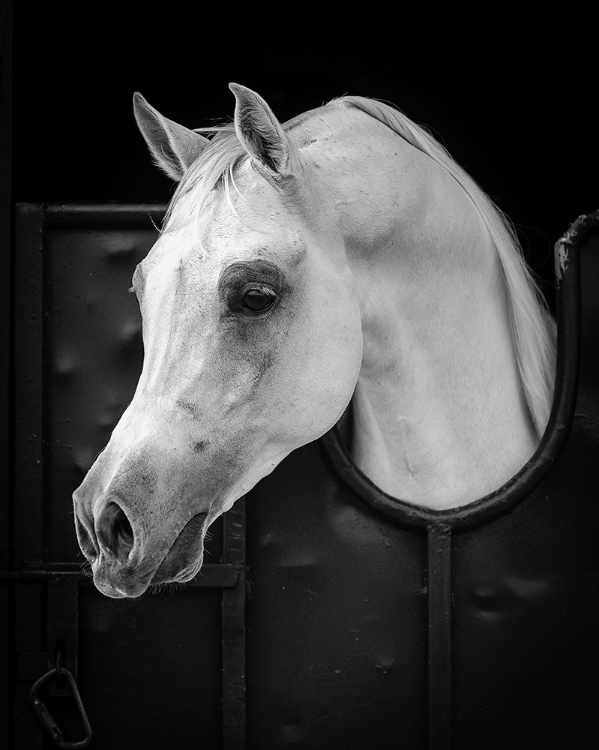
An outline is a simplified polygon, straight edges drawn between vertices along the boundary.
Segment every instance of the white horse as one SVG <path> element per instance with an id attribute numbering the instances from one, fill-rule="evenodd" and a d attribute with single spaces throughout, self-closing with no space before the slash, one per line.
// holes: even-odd
<path id="1" fill-rule="evenodd" d="M 352 458 L 361 471 L 389 495 L 434 510 L 466 505 L 510 480 L 534 452 L 548 420 L 554 379 L 555 330 L 508 225 L 487 197 L 434 139 L 394 108 L 367 98 L 344 96 L 281 125 L 265 101 L 249 89 L 231 83 L 236 100 L 234 123 L 199 133 L 166 119 L 136 93 L 133 103 L 138 124 L 158 165 L 179 183 L 157 243 L 135 272 L 133 282 L 142 312 L 145 359 L 137 390 L 105 449 L 74 496 L 79 543 L 92 566 L 97 587 L 109 597 L 138 596 L 152 583 L 190 580 L 200 571 L 206 528 L 291 452 L 328 431 L 353 401 Z"/>

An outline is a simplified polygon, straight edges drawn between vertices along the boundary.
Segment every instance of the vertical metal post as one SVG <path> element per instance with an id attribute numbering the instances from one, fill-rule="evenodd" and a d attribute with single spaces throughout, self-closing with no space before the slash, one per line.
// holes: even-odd
<path id="1" fill-rule="evenodd" d="M 223 750 L 243 750 L 245 745 L 246 710 L 245 695 L 246 688 L 245 661 L 245 598 L 246 578 L 245 499 L 240 499 L 224 516 L 224 563 L 235 565 L 238 575 L 235 587 L 223 589 L 222 606 L 223 692 Z"/>
<path id="2" fill-rule="evenodd" d="M 59 575 L 49 578 L 47 585 L 46 649 L 48 670 L 56 666 L 57 651 L 61 650 L 64 660 L 63 665 L 72 673 L 73 677 L 77 680 L 78 659 L 78 595 L 79 581 L 76 576 Z"/>
<path id="3" fill-rule="evenodd" d="M 11 104 L 12 12 L 12 2 L 8 0 L 0 0 L 0 341 L 6 347 L 11 340 L 10 329 L 10 315 L 12 260 L 11 233 L 12 227 L 11 140 Z M 10 446 L 10 396 L 9 392 L 10 378 L 10 360 L 7 351 L 0 361 L 0 458 L 2 463 L 0 473 L 0 568 L 9 566 L 9 502 L 10 492 L 9 482 L 10 472 L 9 465 L 11 453 Z"/>
<path id="4" fill-rule="evenodd" d="M 428 530 L 428 603 L 429 687 L 429 750 L 447 750 L 451 747 L 452 713 L 451 700 L 452 696 L 451 647 L 451 528 L 443 525 L 429 525 Z"/>
<path id="5" fill-rule="evenodd" d="M 16 247 L 14 296 L 15 300 L 15 333 L 14 372 L 18 373 L 14 385 L 14 413 L 19 417 L 15 425 L 14 448 L 14 568 L 19 569 L 28 564 L 40 563 L 43 558 L 43 386 L 43 262 L 42 243 L 44 208 L 39 205 L 20 204 L 16 207 L 15 220 Z"/>
<path id="6" fill-rule="evenodd" d="M 39 205 L 20 205 L 15 208 L 14 304 L 14 331 L 13 370 L 15 374 L 13 387 L 14 439 L 12 530 L 12 547 L 9 562 L 11 568 L 19 570 L 29 564 L 40 564 L 43 557 L 43 451 L 42 430 L 43 378 L 43 272 L 42 238 L 44 215 L 44 207 Z M 30 682 L 46 670 L 45 641 L 43 627 L 44 585 L 15 585 L 13 607 L 13 634 L 17 663 L 13 695 L 14 747 L 42 747 L 43 740 L 41 727 L 32 718 L 28 697 Z"/>
<path id="7" fill-rule="evenodd" d="M 10 431 L 11 416 L 10 371 L 10 355 L 7 349 L 11 340 L 10 319 L 12 260 L 11 234 L 12 230 L 11 127 L 12 51 L 12 0 L 0 0 L 0 340 L 5 348 L 4 356 L 0 360 L 0 569 L 7 569 L 11 561 L 11 461 L 12 451 Z M 12 660 L 9 655 L 10 629 L 10 613 L 14 605 L 9 585 L 0 585 L 0 746 L 9 746 L 10 738 L 4 728 L 9 726 L 11 695 Z"/>

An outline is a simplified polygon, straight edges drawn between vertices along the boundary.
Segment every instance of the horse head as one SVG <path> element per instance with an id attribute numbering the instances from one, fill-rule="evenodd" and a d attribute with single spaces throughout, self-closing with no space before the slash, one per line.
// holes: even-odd
<path id="1" fill-rule="evenodd" d="M 191 580 L 201 568 L 206 528 L 292 451 L 320 436 L 332 427 L 348 405 L 358 377 L 362 354 L 361 319 L 340 233 L 324 209 L 328 196 L 319 190 L 318 169 L 258 95 L 248 89 L 231 84 L 236 100 L 234 124 L 220 128 L 211 140 L 164 117 L 137 94 L 134 99 L 135 118 L 155 160 L 165 172 L 180 183 L 158 241 L 134 273 L 133 284 L 143 319 L 144 363 L 136 392 L 105 448 L 74 495 L 76 527 L 81 549 L 92 567 L 95 585 L 105 594 L 114 598 L 139 596 L 153 583 Z"/>
<path id="2" fill-rule="evenodd" d="M 353 427 L 350 454 L 360 470 L 390 496 L 437 511 L 473 502 L 507 482 L 531 456 L 547 423 L 553 387 L 555 328 L 508 224 L 481 190 L 436 141 L 398 111 L 377 101 L 348 95 L 281 125 L 265 101 L 247 88 L 231 84 L 237 102 L 233 124 L 215 128 L 211 139 L 165 118 L 136 94 L 136 120 L 157 164 L 179 183 L 157 243 L 135 272 L 133 282 L 142 313 L 145 358 L 137 390 L 106 447 L 74 496 L 77 531 L 83 552 L 92 565 L 96 585 L 109 596 L 138 596 L 152 583 L 189 580 L 200 570 L 205 529 L 293 450 L 321 436 L 335 424 L 352 399 Z"/>

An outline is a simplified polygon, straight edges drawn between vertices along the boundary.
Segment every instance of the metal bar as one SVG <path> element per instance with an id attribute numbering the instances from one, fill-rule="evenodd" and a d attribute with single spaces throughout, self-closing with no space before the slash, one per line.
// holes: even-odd
<path id="1" fill-rule="evenodd" d="M 123 226 L 127 228 L 138 225 L 150 227 L 152 223 L 159 224 L 162 220 L 166 211 L 166 204 L 116 204 L 108 206 L 104 204 L 62 204 L 52 203 L 46 205 L 46 221 L 48 226 L 63 226 L 68 225 L 69 228 L 82 227 L 86 228 L 93 224 L 94 228 L 112 227 Z"/>
<path id="2" fill-rule="evenodd" d="M 3 0 L 0 4 L 0 259 L 0 339 L 5 345 L 11 340 L 10 321 L 12 260 L 11 233 L 12 228 L 11 183 L 11 141 L 12 39 L 12 0 Z M 9 501 L 10 495 L 10 456 L 12 455 L 9 417 L 11 410 L 10 387 L 10 359 L 5 355 L 0 362 L 0 521 L 0 565 L 8 565 L 10 544 Z"/>
<path id="3" fill-rule="evenodd" d="M 245 667 L 245 581 L 246 577 L 245 508 L 245 500 L 241 499 L 224 515 L 224 558 L 228 564 L 234 565 L 238 573 L 238 585 L 223 591 L 222 605 L 223 691 L 223 750 L 243 750 L 245 745 L 246 708 L 245 699 L 246 682 Z"/>
<path id="4" fill-rule="evenodd" d="M 11 502 L 12 462 L 11 409 L 12 405 L 11 382 L 11 353 L 6 353 L 6 347 L 12 338 L 10 323 L 12 284 L 12 115 L 12 0 L 1 0 L 0 5 L 0 328 L 0 341 L 4 342 L 5 354 L 0 363 L 0 564 L 3 568 L 11 564 L 12 550 L 11 538 L 12 532 Z M 1 587 L 0 594 L 0 746 L 9 748 L 12 744 L 12 712 L 13 690 L 11 683 L 14 660 L 10 654 L 12 618 L 12 592 L 6 587 Z"/>
<path id="5" fill-rule="evenodd" d="M 444 525 L 431 525 L 428 529 L 428 588 L 429 670 L 429 714 L 428 719 L 429 739 L 428 750 L 449 750 L 451 743 L 452 696 L 451 645 L 451 529 Z"/>
<path id="6" fill-rule="evenodd" d="M 0 581 L 16 581 L 22 583 L 52 580 L 58 577 L 76 581 L 81 585 L 87 584 L 92 585 L 93 581 L 90 574 L 79 568 L 62 568 L 50 567 L 44 568 L 26 568 L 15 571 L 0 571 Z M 186 587 L 202 587 L 231 588 L 236 586 L 240 576 L 237 566 L 232 564 L 208 564 L 203 566 L 197 578 L 185 584 Z"/>
<path id="7" fill-rule="evenodd" d="M 42 348 L 43 318 L 42 233 L 44 215 L 42 206 L 21 204 L 16 207 L 15 222 L 16 253 L 15 258 L 15 336 L 14 371 L 17 375 L 14 384 L 14 413 L 19 416 L 15 423 L 14 452 L 14 565 L 19 569 L 25 561 L 41 561 L 43 553 L 43 514 L 42 510 L 43 466 L 42 428 L 43 382 Z"/>
<path id="8" fill-rule="evenodd" d="M 48 669 L 52 669 L 56 665 L 58 651 L 62 653 L 64 660 L 64 664 L 77 680 L 78 618 L 78 594 L 79 580 L 71 576 L 62 576 L 56 573 L 47 580 L 46 648 Z"/>
<path id="9" fill-rule="evenodd" d="M 32 721 L 31 709 L 29 705 L 29 690 L 32 683 L 46 668 L 46 658 L 44 638 L 43 615 L 44 585 L 40 581 L 30 585 L 23 586 L 17 583 L 14 587 L 14 645 L 16 661 L 12 714 L 14 750 L 25 748 L 33 750 L 40 750 L 44 745 L 42 729 L 36 721 Z"/>

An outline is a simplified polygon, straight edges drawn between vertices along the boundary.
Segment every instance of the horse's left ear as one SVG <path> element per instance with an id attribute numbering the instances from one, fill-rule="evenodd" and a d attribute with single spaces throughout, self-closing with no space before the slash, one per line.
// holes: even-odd
<path id="1" fill-rule="evenodd" d="M 285 133 L 282 126 L 265 100 L 252 90 L 238 84 L 230 83 L 229 87 L 236 99 L 234 122 L 237 135 L 248 154 L 274 178 L 289 176 L 293 173 L 297 156 L 295 148 Z"/>

